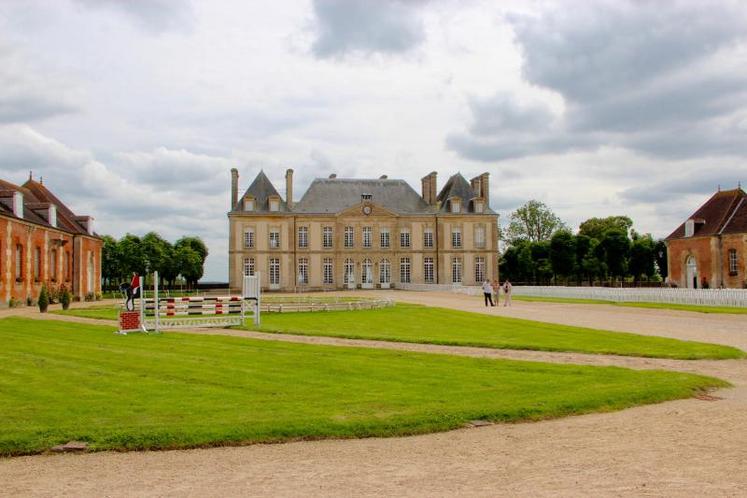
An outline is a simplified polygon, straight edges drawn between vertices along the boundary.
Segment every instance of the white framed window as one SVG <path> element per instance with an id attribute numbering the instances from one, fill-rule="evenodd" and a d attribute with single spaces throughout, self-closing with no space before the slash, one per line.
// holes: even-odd
<path id="1" fill-rule="evenodd" d="M 423 244 L 424 248 L 433 248 L 434 246 L 434 237 L 433 230 L 429 228 L 424 229 L 423 238 Z"/>
<path id="2" fill-rule="evenodd" d="M 483 201 L 479 200 L 475 200 L 477 201 L 474 201 L 474 212 L 477 213 L 483 213 L 484 211 L 484 206 Z"/>
<path id="3" fill-rule="evenodd" d="M 271 285 L 280 285 L 280 258 L 270 258 L 269 263 L 269 279 Z"/>
<path id="4" fill-rule="evenodd" d="M 334 271 L 333 258 L 323 258 L 323 284 L 334 284 Z"/>
<path id="5" fill-rule="evenodd" d="M 255 232 L 253 228 L 247 228 L 244 232 L 244 248 L 254 248 L 255 246 Z"/>
<path id="6" fill-rule="evenodd" d="M 351 226 L 347 226 L 344 230 L 344 247 L 349 248 L 355 247 L 354 246 L 354 228 Z"/>
<path id="7" fill-rule="evenodd" d="M 323 229 L 323 248 L 333 248 L 333 228 L 329 226 L 325 226 Z"/>
<path id="8" fill-rule="evenodd" d="M 474 266 L 475 273 L 475 282 L 479 284 L 480 283 L 484 282 L 485 278 L 485 257 L 475 257 L 475 268 Z"/>
<path id="9" fill-rule="evenodd" d="M 391 280 L 391 262 L 387 259 L 382 259 L 379 264 L 379 282 L 383 284 L 389 284 Z"/>
<path id="10" fill-rule="evenodd" d="M 424 283 L 435 283 L 435 270 L 434 259 L 431 257 L 424 257 Z"/>
<path id="11" fill-rule="evenodd" d="M 255 259 L 252 257 L 247 257 L 243 259 L 243 272 L 244 276 L 255 276 Z"/>
<path id="12" fill-rule="evenodd" d="M 298 270 L 297 281 L 299 285 L 308 285 L 309 281 L 309 274 L 308 272 L 309 268 L 308 258 L 298 258 Z"/>
<path id="13" fill-rule="evenodd" d="M 371 259 L 364 259 L 361 266 L 362 267 L 361 276 L 361 284 L 373 284 L 373 265 Z"/>
<path id="14" fill-rule="evenodd" d="M 410 232 L 409 229 L 403 228 L 400 232 L 400 247 L 405 248 L 409 248 L 411 244 L 410 236 Z"/>
<path id="15" fill-rule="evenodd" d="M 300 226 L 302 227 L 298 227 L 298 248 L 308 248 L 308 227 L 304 226 Z"/>
<path id="16" fill-rule="evenodd" d="M 461 229 L 459 228 L 453 228 L 451 233 L 452 237 L 451 236 L 452 244 L 452 248 L 461 248 L 462 246 L 462 238 Z"/>
<path id="17" fill-rule="evenodd" d="M 254 211 L 255 207 L 254 208 L 255 204 L 254 198 L 245 198 L 244 201 L 244 210 L 247 211 Z"/>
<path id="18" fill-rule="evenodd" d="M 271 249 L 276 249 L 280 248 L 280 233 L 279 229 L 271 229 L 269 233 L 269 244 Z"/>
<path id="19" fill-rule="evenodd" d="M 484 248 L 486 245 L 486 234 L 485 227 L 482 225 L 475 226 L 474 237 L 475 248 Z"/>
<path id="20" fill-rule="evenodd" d="M 450 208 L 451 213 L 460 213 L 461 211 L 461 202 L 459 198 L 452 198 L 450 201 Z"/>
<path id="21" fill-rule="evenodd" d="M 372 227 L 368 226 L 364 227 L 363 227 L 362 231 L 363 241 L 362 240 L 364 248 L 368 248 L 372 247 Z"/>
<path id="22" fill-rule="evenodd" d="M 462 283 L 462 259 L 458 257 L 453 257 L 451 263 L 452 261 L 452 283 Z"/>
<path id="23" fill-rule="evenodd" d="M 411 265 L 410 258 L 406 257 L 400 259 L 400 283 L 411 283 Z"/>
<path id="24" fill-rule="evenodd" d="M 388 228 L 382 228 L 380 232 L 380 247 L 383 248 L 390 248 L 390 232 Z"/>
<path id="25" fill-rule="evenodd" d="M 347 285 L 355 282 L 354 272 L 355 270 L 355 265 L 352 259 L 348 258 L 344 262 L 344 268 L 343 283 Z"/>
<path id="26" fill-rule="evenodd" d="M 738 274 L 738 254 L 736 249 L 730 249 L 728 253 L 729 274 L 733 276 Z"/>
<path id="27" fill-rule="evenodd" d="M 279 211 L 279 200 L 277 199 L 270 199 L 269 202 L 269 210 L 273 212 L 275 212 Z"/>

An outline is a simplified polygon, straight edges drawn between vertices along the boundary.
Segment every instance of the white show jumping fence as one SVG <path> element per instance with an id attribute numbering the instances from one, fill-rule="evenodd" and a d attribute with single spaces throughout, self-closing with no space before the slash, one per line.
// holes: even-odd
<path id="1" fill-rule="evenodd" d="M 281 313 L 288 312 L 338 311 L 350 311 L 357 310 L 376 309 L 394 306 L 394 301 L 387 298 L 363 298 L 354 300 L 338 299 L 333 300 L 327 299 L 319 299 L 310 296 L 306 297 L 274 297 L 266 298 L 262 304 L 262 312 L 277 312 Z"/>
<path id="2" fill-rule="evenodd" d="M 633 288 L 587 287 L 540 286 L 513 286 L 512 293 L 516 296 L 547 297 L 601 300 L 616 302 L 644 302 L 735 307 L 747 307 L 747 289 L 693 289 L 671 288 Z M 397 284 L 397 288 L 404 290 L 452 292 L 474 296 L 482 295 L 482 287 L 474 286 L 411 284 Z"/>

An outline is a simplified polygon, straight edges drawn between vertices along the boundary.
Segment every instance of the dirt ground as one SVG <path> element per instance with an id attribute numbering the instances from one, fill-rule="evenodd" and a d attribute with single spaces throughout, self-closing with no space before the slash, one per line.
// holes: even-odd
<path id="1" fill-rule="evenodd" d="M 414 437 L 382 439 L 338 440 L 184 451 L 35 456 L 0 460 L 0 496 L 227 496 L 250 495 L 317 496 L 405 495 L 410 496 L 601 496 L 694 496 L 747 496 L 747 360 L 712 361 L 677 361 L 560 353 L 493 350 L 263 334 L 248 332 L 231 332 L 264 339 L 426 351 L 454 354 L 645 368 L 662 368 L 714 375 L 731 381 L 736 387 L 715 392 L 715 400 L 690 399 L 647 406 L 606 414 L 594 414 L 536 423 L 496 425 Z M 399 300 L 544 321 L 727 344 L 747 350 L 747 315 L 721 315 L 596 305 L 514 302 L 513 308 L 483 308 L 478 298 L 442 293 L 381 292 Z M 39 318 L 33 311 L 20 314 Z"/>

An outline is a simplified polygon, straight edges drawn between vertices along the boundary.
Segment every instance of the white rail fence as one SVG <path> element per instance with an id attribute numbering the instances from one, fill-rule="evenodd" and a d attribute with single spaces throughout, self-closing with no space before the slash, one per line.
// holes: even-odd
<path id="1" fill-rule="evenodd" d="M 747 289 L 693 289 L 671 288 L 626 288 L 592 287 L 534 286 L 513 286 L 513 294 L 517 296 L 548 297 L 601 300 L 619 302 L 647 302 L 698 305 L 738 307 L 747 307 Z M 482 288 L 474 286 L 432 285 L 424 284 L 397 284 L 397 288 L 404 290 L 453 292 L 467 295 L 478 296 L 482 294 Z"/>

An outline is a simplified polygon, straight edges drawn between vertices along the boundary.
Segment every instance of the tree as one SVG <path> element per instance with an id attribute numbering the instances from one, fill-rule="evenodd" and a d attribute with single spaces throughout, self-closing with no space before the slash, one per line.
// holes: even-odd
<path id="1" fill-rule="evenodd" d="M 202 262 L 204 263 L 209 253 L 207 247 L 201 238 L 194 236 L 184 236 L 178 240 L 175 244 L 175 248 L 177 249 L 183 246 L 188 246 L 192 249 L 197 252 Z"/>
<path id="2" fill-rule="evenodd" d="M 111 286 L 116 284 L 122 278 L 122 271 L 120 265 L 120 256 L 118 243 L 116 239 L 108 235 L 102 237 L 103 240 L 101 261 L 102 269 L 101 267 L 102 279 L 106 285 Z"/>
<path id="3" fill-rule="evenodd" d="M 666 244 L 664 240 L 660 240 L 656 242 L 654 251 L 656 264 L 660 277 L 661 275 L 662 280 L 666 280 L 668 276 L 668 256 Z"/>
<path id="4" fill-rule="evenodd" d="M 140 238 L 131 234 L 127 234 L 117 243 L 117 248 L 119 256 L 119 264 L 122 274 L 121 276 L 126 279 L 133 273 L 137 273 L 143 276 L 146 272 L 147 264 Z"/>
<path id="5" fill-rule="evenodd" d="M 521 281 L 521 271 L 519 259 L 519 248 L 515 246 L 507 247 L 500 260 L 500 273 L 503 278 L 515 281 Z"/>
<path id="6" fill-rule="evenodd" d="M 607 266 L 604 259 L 604 252 L 600 243 L 597 239 L 589 239 L 590 243 L 587 253 L 583 256 L 582 263 L 582 269 L 589 279 L 589 283 L 593 284 L 594 280 L 606 277 L 607 271 Z"/>
<path id="7" fill-rule="evenodd" d="M 551 238 L 549 255 L 552 271 L 556 276 L 570 277 L 574 272 L 576 265 L 576 242 L 575 237 L 568 231 L 562 230 L 555 233 Z"/>
<path id="8" fill-rule="evenodd" d="M 638 236 L 633 240 L 630 251 L 630 255 L 629 272 L 633 277 L 636 283 L 643 275 L 649 279 L 654 276 L 656 272 L 655 261 L 655 243 L 650 234 Z"/>
<path id="9" fill-rule="evenodd" d="M 164 279 L 163 273 L 167 265 L 167 258 L 169 254 L 170 243 L 164 239 L 158 234 L 154 232 L 149 232 L 141 239 L 141 245 L 144 259 L 145 259 L 147 273 L 159 272 L 159 279 L 162 283 Z"/>
<path id="10" fill-rule="evenodd" d="M 577 282 L 580 284 L 583 278 L 588 276 L 586 273 L 583 262 L 590 249 L 592 239 L 585 235 L 575 235 L 575 241 L 576 259 L 575 264 L 576 268 Z"/>
<path id="11" fill-rule="evenodd" d="M 610 216 L 605 218 L 590 218 L 579 225 L 579 235 L 584 235 L 591 238 L 594 238 L 600 241 L 604 238 L 604 234 L 610 230 L 622 230 L 627 236 L 634 222 L 627 216 Z"/>
<path id="12" fill-rule="evenodd" d="M 552 267 L 550 261 L 550 241 L 541 241 L 539 242 L 530 243 L 530 249 L 534 270 L 535 283 L 547 283 L 552 276 Z"/>
<path id="13" fill-rule="evenodd" d="M 508 229 L 506 233 L 509 245 L 513 245 L 520 240 L 525 240 L 531 242 L 535 242 L 548 241 L 555 232 L 562 229 L 567 229 L 567 227 L 558 216 L 553 213 L 544 203 L 535 200 L 531 200 L 510 215 L 510 221 Z"/>
<path id="14" fill-rule="evenodd" d="M 623 277 L 627 274 L 631 243 L 626 232 L 620 229 L 610 229 L 604 233 L 604 235 L 600 242 L 600 246 L 603 250 L 605 255 L 604 260 L 606 264 L 608 272 L 614 277 Z"/>
<path id="15" fill-rule="evenodd" d="M 194 287 L 203 274 L 203 261 L 199 253 L 196 251 L 188 244 L 183 244 L 175 250 L 175 254 L 178 264 L 180 273 L 187 282 L 190 288 Z"/>

